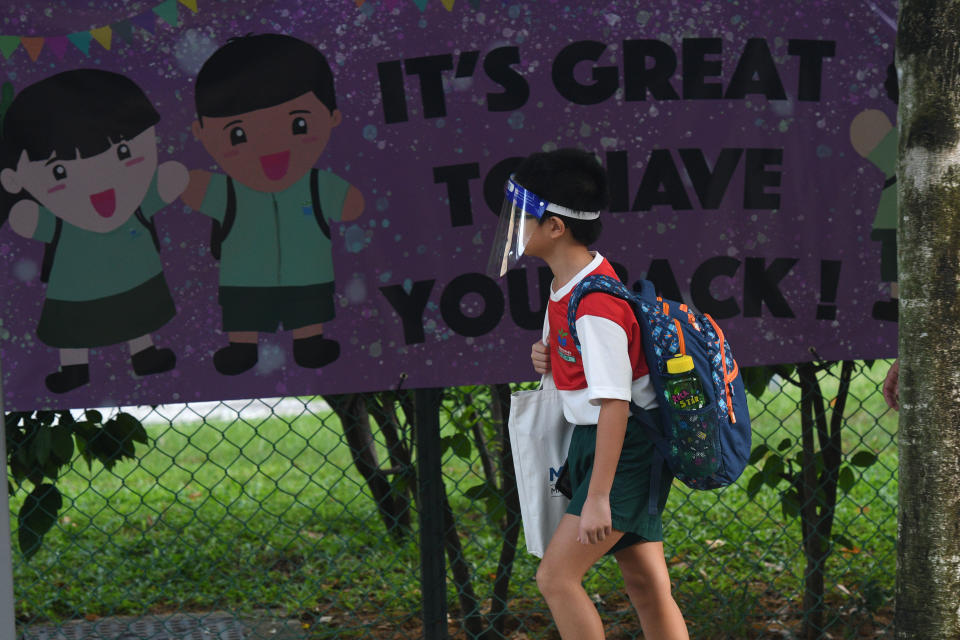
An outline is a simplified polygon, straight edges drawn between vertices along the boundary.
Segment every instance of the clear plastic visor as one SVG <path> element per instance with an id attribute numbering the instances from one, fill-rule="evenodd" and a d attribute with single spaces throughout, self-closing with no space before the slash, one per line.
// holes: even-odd
<path id="1" fill-rule="evenodd" d="M 538 196 L 518 185 L 511 177 L 505 187 L 505 197 L 499 215 L 499 219 L 486 272 L 490 277 L 497 278 L 502 277 L 507 271 L 515 266 L 523 254 L 532 234 L 544 212 L 548 203 Z"/>

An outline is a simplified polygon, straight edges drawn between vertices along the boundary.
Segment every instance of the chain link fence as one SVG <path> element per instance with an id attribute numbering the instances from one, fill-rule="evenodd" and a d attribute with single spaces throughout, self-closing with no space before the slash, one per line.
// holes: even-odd
<path id="1" fill-rule="evenodd" d="M 531 385 L 484 385 L 443 389 L 434 395 L 404 390 L 368 394 L 98 410 L 100 415 L 72 412 L 76 423 L 105 422 L 122 411 L 142 421 L 148 443 L 126 442 L 106 430 L 97 436 L 131 453 L 106 465 L 89 453 L 97 443 L 82 442 L 54 481 L 63 501 L 49 532 L 30 559 L 17 551 L 22 529 L 34 521 L 25 510 L 34 486 L 22 468 L 11 478 L 14 564 L 18 634 L 21 639 L 214 640 L 349 638 L 558 638 L 534 580 L 538 560 L 525 552 L 507 433 L 510 392 Z M 694 638 L 891 638 L 896 544 L 897 455 L 894 440 L 898 418 L 885 405 L 879 389 L 890 362 L 812 363 L 752 371 L 748 379 L 755 442 L 751 464 L 736 485 L 717 492 L 692 491 L 675 482 L 665 515 L 665 552 L 676 597 Z M 608 638 L 642 638 L 637 617 L 624 593 L 615 562 L 608 559 L 587 574 L 585 585 L 605 621 Z M 36 464 L 44 450 L 36 438 L 66 419 L 62 416 L 27 433 L 7 427 L 8 455 L 22 465 Z M 429 615 L 445 611 L 446 620 L 430 628 Z M 432 542 L 422 534 L 429 527 L 437 533 Z"/>

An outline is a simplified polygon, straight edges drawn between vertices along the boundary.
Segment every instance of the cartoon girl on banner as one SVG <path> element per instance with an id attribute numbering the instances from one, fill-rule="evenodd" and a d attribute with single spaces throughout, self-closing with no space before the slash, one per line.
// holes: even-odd
<path id="1" fill-rule="evenodd" d="M 151 336 L 177 313 L 163 273 L 153 215 L 180 195 L 189 180 L 186 167 L 173 161 L 158 165 L 155 126 L 161 117 L 136 83 L 119 74 L 100 70 L 82 69 L 60 73 L 24 88 L 12 101 L 4 115 L 0 149 L 0 184 L 6 192 L 19 197 L 7 211 L 0 211 L 0 220 L 9 216 L 10 227 L 21 236 L 47 243 L 40 278 L 48 284 L 36 336 L 46 344 L 59 349 L 60 368 L 46 377 L 46 388 L 55 393 L 64 393 L 89 383 L 89 349 L 128 342 L 134 373 L 143 376 L 172 370 L 177 362 L 173 350 L 155 347 Z"/>

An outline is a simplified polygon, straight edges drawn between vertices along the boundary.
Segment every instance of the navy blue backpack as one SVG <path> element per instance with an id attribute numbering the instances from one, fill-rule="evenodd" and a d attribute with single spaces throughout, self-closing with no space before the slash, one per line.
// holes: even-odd
<path id="1" fill-rule="evenodd" d="M 651 472 L 650 511 L 656 514 L 662 468 L 664 461 L 676 477 L 693 489 L 714 489 L 732 484 L 743 472 L 750 454 L 751 430 L 744 384 L 736 362 L 721 329 L 709 315 L 695 313 L 685 304 L 658 298 L 651 282 L 643 280 L 639 293 L 634 293 L 614 277 L 599 274 L 586 277 L 574 288 L 568 308 L 568 322 L 575 345 L 580 349 L 575 323 L 577 307 L 584 296 L 596 292 L 602 292 L 624 300 L 631 306 L 640 325 L 644 352 L 660 408 L 658 429 L 641 419 L 658 453 Z M 691 356 L 708 401 L 702 409 L 691 411 L 674 410 L 665 394 L 666 361 L 678 354 Z M 646 413 L 631 402 L 631 412 Z"/>

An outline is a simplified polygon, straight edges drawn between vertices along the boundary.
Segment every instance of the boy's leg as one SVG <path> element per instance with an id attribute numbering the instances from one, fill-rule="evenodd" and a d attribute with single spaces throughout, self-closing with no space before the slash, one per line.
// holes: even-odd
<path id="1" fill-rule="evenodd" d="M 293 340 L 293 352 L 295 361 L 299 365 L 306 368 L 318 368 L 328 365 L 337 359 L 340 354 L 340 347 L 339 342 L 323 337 L 323 323 L 316 323 L 292 329 Z"/>
<path id="2" fill-rule="evenodd" d="M 672 596 L 669 576 L 663 552 L 662 542 L 642 542 L 625 548 L 614 554 L 622 573 L 627 593 L 638 613 L 644 637 L 653 640 L 688 640 L 689 636 L 681 611 Z"/>
<path id="3" fill-rule="evenodd" d="M 258 331 L 227 331 L 229 344 L 214 353 L 214 365 L 217 371 L 224 375 L 237 375 L 246 371 L 253 367 L 258 362 Z"/>
<path id="4" fill-rule="evenodd" d="M 48 389 L 54 393 L 64 393 L 89 383 L 89 368 L 88 364 L 89 352 L 86 348 L 68 348 L 59 350 L 60 366 L 58 371 L 46 376 L 45 382 Z"/>
<path id="5" fill-rule="evenodd" d="M 546 601 L 562 638 L 572 640 L 592 640 L 604 638 L 603 625 L 595 606 L 582 586 L 584 574 L 624 535 L 616 531 L 598 544 L 582 544 L 577 541 L 580 517 L 565 513 L 550 542 L 537 571 L 536 579 L 538 586 Z"/>
<path id="6" fill-rule="evenodd" d="M 150 334 L 127 341 L 131 355 L 131 362 L 135 373 L 141 376 L 165 372 L 175 367 L 176 357 L 173 351 L 167 348 L 157 349 L 154 345 Z"/>

